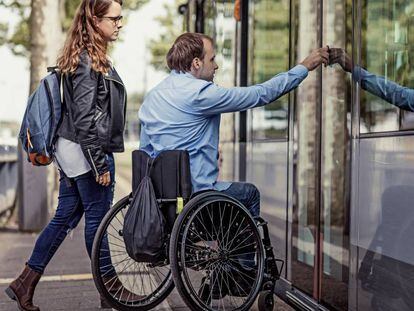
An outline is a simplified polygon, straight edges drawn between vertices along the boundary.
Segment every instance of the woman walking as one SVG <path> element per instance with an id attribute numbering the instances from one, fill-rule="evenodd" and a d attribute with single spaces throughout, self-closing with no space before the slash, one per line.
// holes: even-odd
<path id="1" fill-rule="evenodd" d="M 64 102 L 61 122 L 56 143 L 55 161 L 60 171 L 59 199 L 57 210 L 53 218 L 37 239 L 32 254 L 20 276 L 10 284 L 6 291 L 8 296 L 17 301 L 20 310 L 31 311 L 40 310 L 32 301 L 35 288 L 47 265 L 65 238 L 68 232 L 77 226 L 83 214 L 85 214 L 85 239 L 87 251 L 90 257 L 94 237 L 100 223 L 112 203 L 114 186 L 114 161 L 112 153 L 124 151 L 123 132 L 125 122 L 126 94 L 123 84 L 107 55 L 108 44 L 116 40 L 122 25 L 122 0 L 83 0 L 78 8 L 63 49 L 57 61 L 57 66 L 62 74 Z M 122 286 L 118 280 L 112 279 L 111 287 L 115 290 Z M 109 261 L 107 266 L 109 277 L 113 268 Z"/>

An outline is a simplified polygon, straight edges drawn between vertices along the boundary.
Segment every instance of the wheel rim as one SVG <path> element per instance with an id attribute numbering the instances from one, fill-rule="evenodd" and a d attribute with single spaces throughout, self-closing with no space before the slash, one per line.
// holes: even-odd
<path id="1" fill-rule="evenodd" d="M 204 310 L 241 310 L 251 305 L 258 294 L 263 277 L 263 248 L 258 230 L 252 218 L 248 215 L 246 210 L 233 202 L 221 199 L 214 200 L 195 208 L 194 212 L 189 215 L 183 227 L 179 258 L 185 286 L 192 299 L 196 301 Z"/>
<path id="2" fill-rule="evenodd" d="M 128 201 L 115 213 L 105 223 L 104 231 L 98 245 L 97 258 L 99 269 L 97 269 L 102 289 L 116 302 L 126 306 L 138 307 L 151 305 L 157 301 L 170 287 L 173 282 L 169 264 L 167 260 L 154 264 L 137 262 L 128 255 L 123 238 L 122 232 L 125 215 L 130 205 Z"/>

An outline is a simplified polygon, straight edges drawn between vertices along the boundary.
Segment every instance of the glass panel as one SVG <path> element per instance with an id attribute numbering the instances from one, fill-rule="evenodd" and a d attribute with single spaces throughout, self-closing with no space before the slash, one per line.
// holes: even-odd
<path id="1" fill-rule="evenodd" d="M 321 240 L 320 251 L 321 255 L 319 267 L 320 273 L 320 301 L 333 310 L 348 310 L 349 231 L 348 206 L 349 206 L 348 191 L 349 178 L 350 140 L 348 126 L 348 121 L 351 117 L 351 77 L 337 65 L 322 70 L 322 86 L 321 159 L 321 201 L 320 224 Z M 324 0 L 323 7 L 323 43 L 332 47 L 339 47 L 351 51 L 352 33 L 352 1 L 346 0 Z"/>
<path id="2" fill-rule="evenodd" d="M 230 87 L 234 86 L 236 57 L 236 21 L 234 17 L 234 5 L 233 1 L 228 1 L 222 0 L 220 1 L 211 1 L 205 2 L 204 8 L 205 20 L 205 33 L 213 38 L 215 42 L 216 60 L 219 67 L 215 76 L 215 83 L 223 87 Z M 222 142 L 234 142 L 234 114 L 223 114 L 221 119 L 220 140 Z"/>
<path id="3" fill-rule="evenodd" d="M 251 18 L 249 34 L 250 34 L 250 63 L 250 84 L 255 84 L 264 82 L 278 73 L 289 70 L 289 0 L 257 0 L 250 2 L 251 11 L 250 14 Z M 287 138 L 288 120 L 288 94 L 270 104 L 253 110 L 252 111 L 252 139 L 264 139 Z"/>
<path id="4" fill-rule="evenodd" d="M 260 191 L 261 205 L 260 213 L 269 224 L 269 232 L 274 252 L 276 258 L 286 261 L 286 221 L 287 213 L 286 209 L 287 203 L 287 172 L 286 168 L 288 164 L 287 154 L 288 142 L 264 142 L 250 143 L 246 161 L 247 180 L 257 186 Z M 282 276 L 285 277 L 285 273 L 286 265 L 283 266 Z"/>
<path id="5" fill-rule="evenodd" d="M 208 1 L 204 2 L 204 11 L 205 21 L 204 23 L 205 33 L 213 38 L 215 42 L 216 60 L 219 68 L 216 73 L 214 82 L 223 87 L 232 87 L 235 85 L 236 47 L 236 21 L 234 17 L 234 1 L 218 0 L 220 1 Z M 220 171 L 219 180 L 234 180 L 234 163 L 233 165 L 234 156 L 235 117 L 233 113 L 221 115 L 220 140 Z"/>
<path id="6" fill-rule="evenodd" d="M 318 145 L 319 137 L 319 123 L 318 108 L 320 104 L 320 75 L 317 71 L 309 74 L 308 78 L 302 83 L 295 93 L 294 116 L 294 139 L 293 143 L 294 153 L 293 164 L 294 178 L 293 183 L 294 195 L 293 202 L 292 247 L 291 254 L 292 260 L 291 273 L 292 283 L 301 290 L 317 298 L 316 288 L 314 284 L 316 275 L 314 270 L 316 257 L 315 244 L 317 240 L 317 220 L 316 215 L 318 207 L 317 189 L 316 185 L 319 159 L 319 149 Z M 296 63 L 302 61 L 311 51 L 319 46 L 319 5 L 317 0 L 308 0 L 304 1 L 296 0 L 293 3 L 292 25 L 292 38 L 294 38 L 292 47 L 293 57 Z"/>
<path id="7" fill-rule="evenodd" d="M 362 7 L 362 67 L 374 74 L 385 78 L 386 81 L 393 81 L 405 87 L 414 88 L 414 71 L 412 70 L 414 61 L 414 6 L 412 0 L 364 0 Z M 410 129 L 414 129 L 414 114 L 406 112 L 400 115 L 401 110 L 388 102 L 373 94 L 372 92 L 362 91 L 361 96 L 361 115 L 360 132 L 364 133 Z M 375 83 L 374 89 L 378 89 L 382 85 Z M 387 82 L 382 86 L 386 88 Z"/>
<path id="8" fill-rule="evenodd" d="M 412 311 L 414 304 L 414 210 L 413 206 L 414 198 L 414 151 L 412 147 L 414 143 L 414 136 L 407 136 L 366 139 L 361 140 L 359 148 L 358 191 L 357 210 L 358 216 L 355 220 L 357 227 L 357 234 L 352 241 L 358 249 L 357 258 L 358 270 L 354 273 L 357 280 L 357 305 L 355 309 L 360 310 Z"/>

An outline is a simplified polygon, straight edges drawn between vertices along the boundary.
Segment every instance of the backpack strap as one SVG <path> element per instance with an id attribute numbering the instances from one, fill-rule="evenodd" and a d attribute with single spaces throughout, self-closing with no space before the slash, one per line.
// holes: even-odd
<path id="1" fill-rule="evenodd" d="M 47 67 L 47 72 L 53 72 L 57 71 L 59 67 L 57 66 L 49 66 L 51 67 Z"/>
<path id="2" fill-rule="evenodd" d="M 63 97 L 63 82 L 64 74 L 61 72 L 60 71 L 58 66 L 51 66 L 47 67 L 47 72 L 50 73 L 60 73 L 60 88 L 61 102 L 63 106 L 64 95 Z"/>
<path id="3" fill-rule="evenodd" d="M 60 80 L 60 90 L 61 102 L 62 106 L 64 101 L 64 97 L 63 90 L 64 90 L 63 85 L 64 75 L 65 74 L 61 73 Z"/>

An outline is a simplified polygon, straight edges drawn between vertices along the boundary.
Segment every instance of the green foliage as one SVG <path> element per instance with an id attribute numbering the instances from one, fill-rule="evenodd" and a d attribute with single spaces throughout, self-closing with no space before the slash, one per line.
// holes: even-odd
<path id="1" fill-rule="evenodd" d="M 151 64 L 155 69 L 168 71 L 165 58 L 167 53 L 175 39 L 177 37 L 184 31 L 183 21 L 181 21 L 178 17 L 177 9 L 179 5 L 183 3 L 183 0 L 175 0 L 172 4 L 164 5 L 165 15 L 158 17 L 157 20 L 162 28 L 163 32 L 158 39 L 154 39 L 150 41 L 149 46 L 152 55 Z"/>
<path id="2" fill-rule="evenodd" d="M 394 81 L 403 86 L 413 88 L 414 86 L 414 72 L 412 69 L 414 61 L 414 42 L 412 34 L 414 27 L 414 8 L 412 0 L 364 0 L 362 3 L 362 13 L 361 52 L 362 66 L 372 73 L 385 77 L 390 80 Z M 373 130 L 375 126 L 384 122 L 385 116 L 389 119 L 393 115 L 393 117 L 398 118 L 398 109 L 386 102 L 367 92 L 361 92 L 361 114 L 365 125 L 369 131 Z"/>
<path id="3" fill-rule="evenodd" d="M 6 43 L 7 39 L 8 28 L 8 24 L 2 23 L 0 23 L 0 45 L 2 45 Z"/>
<path id="4" fill-rule="evenodd" d="M 20 19 L 16 27 L 11 35 L 7 37 L 8 30 L 4 24 L 0 24 L 0 45 L 7 44 L 11 49 L 14 54 L 28 57 L 30 53 L 30 31 L 29 27 L 30 5 L 30 0 L 0 0 L 0 7 L 4 7 L 18 13 Z M 62 17 L 62 28 L 65 33 L 68 30 L 81 0 L 59 0 L 64 2 L 62 8 L 63 8 Z M 127 16 L 130 11 L 139 9 L 139 8 L 150 0 L 124 0 L 123 8 Z"/>
<path id="5" fill-rule="evenodd" d="M 30 0 L 8 0 L 0 0 L 0 7 L 3 7 L 13 12 L 18 14 L 20 20 L 14 29 L 10 29 L 7 24 L 0 24 L 0 45 L 8 45 L 14 54 L 23 56 L 27 56 L 29 54 L 27 53 L 29 46 L 29 34 L 28 27 L 30 11 Z M 9 35 L 9 30 L 13 30 L 13 34 Z"/>
<path id="6" fill-rule="evenodd" d="M 64 0 L 64 17 L 62 21 L 62 26 L 64 31 L 68 30 L 75 15 L 76 11 L 78 7 L 81 2 L 81 0 Z M 149 0 L 124 0 L 123 5 L 123 10 L 127 11 L 126 12 L 126 15 L 131 11 L 139 9 L 142 5 L 146 4 Z"/>

